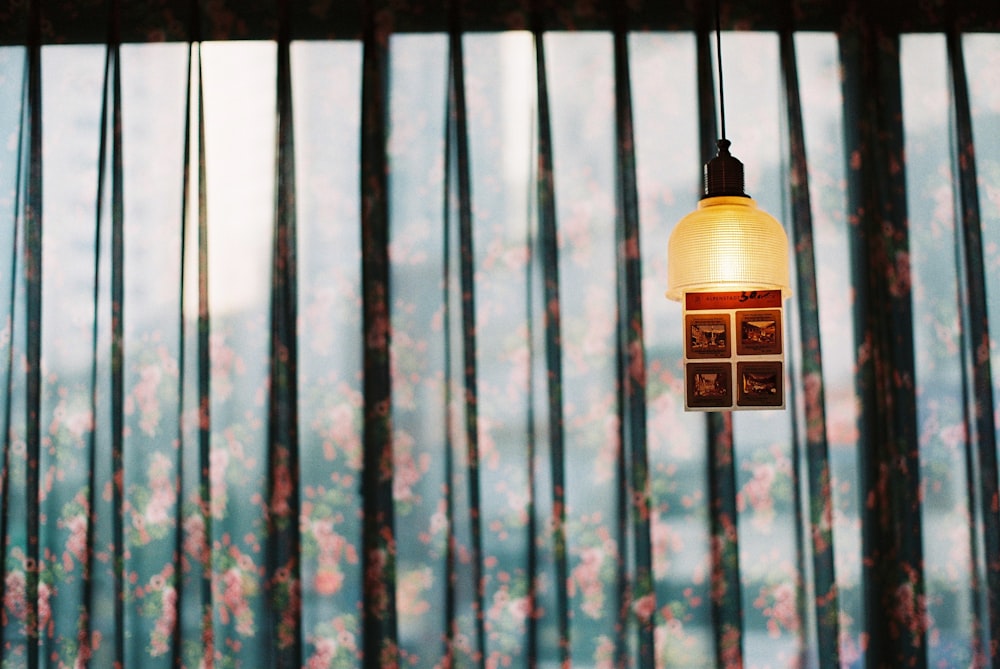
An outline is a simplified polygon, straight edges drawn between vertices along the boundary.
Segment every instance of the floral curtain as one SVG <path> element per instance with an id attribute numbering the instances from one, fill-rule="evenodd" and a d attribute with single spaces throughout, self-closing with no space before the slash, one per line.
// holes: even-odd
<path id="1" fill-rule="evenodd" d="M 684 412 L 681 309 L 665 299 L 665 246 L 673 224 L 697 204 L 702 163 L 715 152 L 719 89 L 710 8 L 455 3 L 432 7 L 165 4 L 155 12 L 117 3 L 12 4 L 0 36 L 0 196 L 7 263 L 0 277 L 3 445 L 0 497 L 0 665 L 7 667 L 857 667 L 1000 666 L 1000 525 L 993 367 L 1000 359 L 990 324 L 999 318 L 1000 97 L 991 83 L 1000 64 L 997 18 L 982 8 L 915 6 L 899 20 L 882 10 L 825 3 L 723 5 L 721 15 L 728 131 L 756 201 L 783 221 L 793 246 L 794 296 L 786 303 L 787 411 Z"/>

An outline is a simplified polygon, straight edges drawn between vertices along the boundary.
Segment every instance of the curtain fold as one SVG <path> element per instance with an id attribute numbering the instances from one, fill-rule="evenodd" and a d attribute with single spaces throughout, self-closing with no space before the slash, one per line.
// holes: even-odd
<path id="1" fill-rule="evenodd" d="M 186 520 L 185 530 L 193 535 L 195 556 L 200 557 L 200 569 L 202 616 L 200 627 L 204 641 L 203 656 L 209 663 L 214 656 L 215 630 L 213 596 L 213 564 L 211 543 L 214 536 L 212 511 L 214 507 L 212 467 L 212 437 L 211 318 L 209 295 L 209 243 L 208 238 L 206 149 L 204 95 L 201 43 L 197 43 L 192 49 L 197 71 L 196 105 L 198 158 L 197 205 L 197 364 L 196 406 L 197 426 L 197 506 L 193 513 L 194 518 Z"/>
<path id="2" fill-rule="evenodd" d="M 537 256 L 541 266 L 542 301 L 540 306 L 544 346 L 547 427 L 552 517 L 548 518 L 555 584 L 569 584 L 566 525 L 565 425 L 564 421 L 562 331 L 559 261 L 552 132 L 544 31 L 535 28 L 533 34 L 537 96 L 536 181 L 534 185 L 537 210 Z M 571 659 L 570 607 L 567 587 L 553 587 L 559 663 L 565 666 Z"/>
<path id="3" fill-rule="evenodd" d="M 112 125 L 112 195 L 111 208 L 112 220 L 111 243 L 111 405 L 112 455 L 111 459 L 113 487 L 112 502 L 114 509 L 124 508 L 124 481 L 125 467 L 123 406 L 124 402 L 124 240 L 122 128 L 120 50 L 117 37 L 118 29 L 113 24 L 109 58 L 113 96 L 113 113 L 108 120 Z M 126 548 L 124 538 L 123 518 L 119 513 L 112 513 L 115 574 L 115 615 L 116 627 L 121 630 L 116 647 L 116 661 L 124 666 L 125 627 L 124 594 Z"/>
<path id="4" fill-rule="evenodd" d="M 268 663 L 275 667 L 298 667 L 302 665 L 301 630 L 300 499 L 300 481 L 298 387 L 297 242 L 295 206 L 294 134 L 293 130 L 289 22 L 286 8 L 282 16 L 283 27 L 278 45 L 277 99 L 277 185 L 272 277 L 271 314 L 270 384 L 268 439 L 269 454 L 268 490 L 269 494 L 267 585 L 270 590 L 271 632 L 272 657 Z"/>
<path id="5" fill-rule="evenodd" d="M 178 445 L 176 460 L 177 471 L 174 548 L 177 556 L 184 556 L 173 583 L 167 585 L 163 599 L 165 624 L 157 627 L 154 648 L 169 641 L 171 663 L 213 662 L 216 635 L 213 613 L 213 566 L 211 544 L 213 535 L 212 436 L 211 313 L 209 295 L 208 190 L 206 167 L 204 91 L 201 42 L 195 41 L 186 49 L 186 60 L 179 247 L 178 260 L 178 340 L 177 389 L 179 414 L 176 438 Z M 188 301 L 193 298 L 194 320 L 190 323 Z M 190 637 L 193 632 L 202 642 L 192 648 Z M 193 296 L 187 291 L 192 278 L 194 285 Z"/>
<path id="6" fill-rule="evenodd" d="M 998 498 L 996 426 L 992 373 L 990 357 L 984 354 L 989 348 L 988 300 L 983 279 L 985 272 L 976 156 L 972 136 L 972 118 L 965 61 L 959 33 L 952 29 L 947 35 L 947 51 L 950 64 L 955 114 L 955 141 L 958 182 L 958 215 L 961 223 L 956 228 L 956 243 L 960 266 L 964 273 L 959 291 L 963 327 L 966 332 L 966 356 L 964 409 L 967 433 L 975 437 L 966 441 L 966 456 L 969 496 L 971 575 L 972 599 L 974 603 L 972 628 L 976 657 L 984 657 L 987 649 L 997 642 L 1000 625 L 1000 563 L 982 557 L 1000 553 L 1000 510 L 992 501 Z"/>
<path id="7" fill-rule="evenodd" d="M 363 515 L 363 656 L 386 667 L 398 666 L 399 658 L 395 579 L 396 549 L 393 503 L 393 433 L 391 409 L 390 333 L 389 234 L 386 143 L 387 139 L 387 85 L 388 35 L 368 6 L 364 42 L 361 105 L 361 234 L 364 355 L 363 402 L 364 411 L 362 479 Z"/>
<path id="8" fill-rule="evenodd" d="M 808 516 L 799 520 L 801 536 L 806 538 L 800 550 L 812 558 L 811 571 L 799 565 L 801 576 L 812 575 L 812 581 L 804 590 L 811 595 L 813 610 L 810 619 L 815 621 L 816 655 L 820 667 L 840 667 L 839 638 L 839 611 L 836 572 L 834 563 L 833 508 L 830 459 L 827 436 L 819 307 L 809 179 L 795 49 L 794 35 L 790 27 L 780 31 L 780 56 L 788 121 L 790 164 L 791 222 L 791 243 L 795 251 L 795 268 L 801 364 L 805 427 L 805 444 L 796 443 L 795 462 L 800 462 L 799 452 L 805 452 L 806 478 L 796 489 L 804 494 Z M 801 498 L 796 494 L 796 511 L 802 510 Z"/>
<path id="9" fill-rule="evenodd" d="M 916 389 L 905 185 L 905 162 L 902 151 L 902 110 L 899 67 L 899 36 L 889 33 L 861 8 L 850 17 L 858 23 L 856 30 L 846 30 L 840 35 L 841 59 L 844 65 L 845 144 L 848 156 L 848 205 L 855 292 L 855 343 L 857 350 L 858 427 L 866 448 L 862 450 L 860 475 L 865 503 L 862 522 L 865 581 L 865 610 L 873 667 L 926 666 L 927 631 L 919 477 L 920 466 L 917 448 Z"/>
<path id="10" fill-rule="evenodd" d="M 460 17 L 460 3 L 456 0 L 451 9 L 453 17 L 448 42 L 448 100 L 445 149 L 446 214 L 445 219 L 445 257 L 447 263 L 452 256 L 451 233 L 453 227 L 449 218 L 453 211 L 457 214 L 458 291 L 459 299 L 457 320 L 461 331 L 460 352 L 446 354 L 449 364 L 454 359 L 459 365 L 461 408 L 464 432 L 459 443 L 465 443 L 465 457 L 470 551 L 473 600 L 472 609 L 474 624 L 474 656 L 477 666 L 485 667 L 487 655 L 485 616 L 486 605 L 483 560 L 482 515 L 479 412 L 479 392 L 477 366 L 476 307 L 476 289 L 474 277 L 475 250 L 472 219 L 473 204 L 470 179 L 468 128 L 466 102 L 464 51 Z M 453 657 L 454 633 L 450 623 L 456 612 L 454 607 L 455 593 L 450 584 L 454 582 L 455 573 L 449 570 L 449 609 L 451 613 L 446 619 L 448 640 L 446 651 L 448 657 Z M 454 209 L 448 196 L 455 185 L 457 200 Z M 450 517 L 454 519 L 454 501 L 452 497 Z M 449 303 L 447 308 L 450 314 L 453 306 Z"/>
<path id="11" fill-rule="evenodd" d="M 39 543 L 41 480 L 40 461 L 42 381 L 41 369 L 42 321 L 42 228 L 43 222 L 42 201 L 42 114 L 40 13 L 36 6 L 30 16 L 27 74 L 27 102 L 28 166 L 24 218 L 24 261 L 26 339 L 25 344 L 25 383 L 24 466 L 25 534 L 23 562 L 15 572 L 23 582 L 24 608 L 21 617 L 22 631 L 29 669 L 38 667 L 38 656 L 33 650 L 40 642 L 40 628 L 46 622 L 41 619 L 41 596 L 45 594 L 39 577 L 41 552 Z"/>
<path id="12" fill-rule="evenodd" d="M 646 370 L 642 308 L 642 268 L 634 134 L 628 40 L 623 14 L 619 11 L 616 20 L 614 38 L 616 177 L 616 223 L 618 303 L 617 312 L 618 457 L 619 519 L 618 543 L 621 548 L 617 578 L 620 594 L 617 645 L 614 664 L 621 666 L 634 653 L 640 666 L 655 666 L 654 616 L 657 606 L 653 575 L 650 516 L 654 505 L 650 495 L 647 433 Z"/>
<path id="13" fill-rule="evenodd" d="M 6 293 L 7 316 L 5 320 L 5 336 L 8 341 L 5 359 L 4 385 L 5 397 L 3 419 L 3 448 L 2 463 L 3 479 L 0 484 L 0 530 L 6 538 L 11 522 L 11 474 L 14 470 L 11 446 L 16 422 L 14 415 L 14 392 L 16 380 L 14 363 L 15 337 L 20 320 L 18 306 L 21 283 L 22 248 L 24 235 L 21 213 L 23 208 L 22 200 L 23 184 L 27 171 L 27 158 L 25 129 L 31 126 L 25 122 L 27 104 L 28 69 L 22 66 L 22 82 L 17 110 L 19 128 L 14 156 L 14 203 L 9 241 L 9 254 L 10 271 L 5 278 L 9 283 L 9 289 Z M 0 558 L 5 565 L 8 555 L 7 542 L 0 542 Z M 0 642 L 6 643 L 8 638 L 6 625 L 0 628 Z"/>
<path id="14" fill-rule="evenodd" d="M 10 667 L 537 667 L 924 667 L 952 658 L 966 666 L 998 666 L 1000 527 L 988 272 L 995 260 L 987 235 L 998 175 L 974 152 L 973 129 L 996 129 L 999 111 L 970 97 L 960 22 L 942 26 L 953 113 L 954 209 L 946 243 L 956 257 L 955 335 L 923 314 L 910 218 L 914 155 L 903 155 L 925 120 L 905 102 L 901 29 L 876 11 L 852 6 L 818 59 L 842 71 L 840 116 L 821 109 L 835 99 L 799 68 L 814 43 L 793 14 L 764 5 L 725 11 L 724 23 L 780 29 L 726 51 L 730 115 L 778 98 L 783 128 L 741 128 L 733 153 L 753 156 L 755 189 L 784 201 L 797 284 L 786 327 L 789 409 L 737 421 L 729 413 L 684 414 L 679 308 L 664 301 L 661 240 L 679 211 L 696 205 L 701 165 L 676 166 L 678 155 L 712 156 L 722 132 L 709 12 L 683 19 L 697 28 L 644 34 L 635 9 L 519 8 L 503 34 L 474 33 L 485 9 L 453 0 L 441 33 L 405 35 L 383 2 L 363 5 L 357 43 L 296 42 L 303 10 L 278 2 L 274 49 L 253 60 L 236 43 L 204 44 L 202 28 L 230 35 L 217 8 L 192 10 L 162 29 L 193 41 L 163 55 L 180 83 L 131 57 L 155 45 L 122 45 L 124 9 L 112 3 L 103 45 L 54 47 L 41 4 L 31 3 L 27 46 L 0 48 L 15 77 L 0 78 L 0 194 L 9 269 L 1 276 L 4 451 L 0 495 L 0 660 Z M 967 491 L 946 489 L 953 477 L 922 478 L 928 455 L 944 451 L 965 462 Z M 156 216 L 158 178 L 138 169 L 151 146 L 160 152 L 177 212 Z M 266 60 L 266 111 L 218 92 L 233 81 L 253 89 Z M 103 68 L 57 88 L 58 68 L 101 51 Z M 960 363 L 922 360 L 917 342 L 928 327 Z M 849 239 L 849 258 L 833 257 L 820 240 L 826 225 Z M 961 425 L 938 425 L 920 409 L 956 402 Z M 687 116 L 694 133 L 662 147 L 657 130 Z M 135 112 L 154 87 L 165 101 L 143 125 Z M 261 192 L 268 197 L 267 230 L 250 226 Z M 658 67 L 691 69 L 676 90 Z M 826 136 L 817 160 L 806 129 L 810 122 Z M 600 25 L 599 33 L 555 32 L 552 25 Z M 653 122 L 643 116 L 643 101 L 664 99 Z M 815 167 L 843 153 L 842 173 Z M 960 517 L 959 542 L 939 539 Z M 275 132 L 247 135 L 262 117 Z M 178 144 L 162 119 L 176 120 Z"/>
<path id="15" fill-rule="evenodd" d="M 91 431 L 88 446 L 90 464 L 86 510 L 93 527 L 88 527 L 84 572 L 83 613 L 77 637 L 83 648 L 88 647 L 93 633 L 89 613 L 94 606 L 93 584 L 100 583 L 99 577 L 93 579 L 95 539 L 101 537 L 111 545 L 110 574 L 114 628 L 110 656 L 116 664 L 125 664 L 125 626 L 124 583 L 126 568 L 123 517 L 118 510 L 123 508 L 125 463 L 123 419 L 124 384 L 124 240 L 121 72 L 118 27 L 112 13 L 103 76 L 96 201 L 93 308 L 93 360 L 91 370 L 91 411 L 95 421 L 106 420 L 110 427 L 110 449 L 99 443 L 97 431 Z M 98 498 L 98 481 L 111 480 L 111 500 Z M 101 363 L 106 354 L 109 365 L 109 378 L 100 379 Z M 99 312 L 102 307 L 108 308 L 108 318 L 104 319 Z M 99 401 L 99 394 L 109 393 L 108 401 Z M 44 656 L 49 654 L 47 641 L 42 644 Z M 101 232 L 109 222 L 110 235 Z M 108 326 L 109 331 L 102 336 L 102 325 Z M 109 346 L 107 352 L 100 351 L 102 344 Z M 110 191 L 110 202 L 105 200 Z"/>

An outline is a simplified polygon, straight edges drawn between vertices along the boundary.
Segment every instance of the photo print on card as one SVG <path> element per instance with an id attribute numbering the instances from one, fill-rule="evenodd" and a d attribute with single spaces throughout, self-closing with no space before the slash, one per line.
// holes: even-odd
<path id="1" fill-rule="evenodd" d="M 739 362 L 737 366 L 737 402 L 738 406 L 759 407 L 779 407 L 784 405 L 783 392 L 783 370 L 781 361 L 765 361 L 763 362 Z"/>
<path id="2" fill-rule="evenodd" d="M 730 363 L 687 363 L 686 368 L 686 378 L 687 403 L 688 407 L 709 408 L 729 408 L 732 404 L 732 368 Z"/>
<path id="3" fill-rule="evenodd" d="M 686 315 L 686 356 L 690 359 L 728 358 L 731 354 L 731 339 L 730 316 L 729 313 Z"/>
<path id="4" fill-rule="evenodd" d="M 781 310 L 759 310 L 737 311 L 736 317 L 737 355 L 780 355 L 782 351 L 782 339 Z"/>

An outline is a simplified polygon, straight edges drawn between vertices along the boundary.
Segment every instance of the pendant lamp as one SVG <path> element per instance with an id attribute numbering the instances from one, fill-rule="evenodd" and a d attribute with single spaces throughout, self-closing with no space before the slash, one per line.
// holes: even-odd
<path id="1" fill-rule="evenodd" d="M 731 142 L 726 138 L 721 59 L 721 36 L 718 1 L 716 5 L 716 31 L 722 138 L 717 141 L 717 155 L 704 166 L 704 190 L 697 209 L 681 219 L 672 232 L 668 244 L 667 298 L 683 303 L 685 409 L 691 411 L 725 411 L 747 409 L 784 409 L 784 381 L 783 300 L 790 295 L 788 238 L 781 224 L 744 192 L 744 165 L 730 153 Z"/>
<path id="2" fill-rule="evenodd" d="M 788 239 L 781 225 L 774 217 L 757 207 L 756 202 L 744 192 L 744 165 L 729 153 L 730 141 L 723 138 L 718 141 L 718 154 L 705 165 L 704 192 L 697 209 L 686 216 L 675 226 L 668 243 L 668 298 L 679 302 L 685 292 L 760 291 L 779 290 L 784 298 L 790 295 L 788 263 Z"/>

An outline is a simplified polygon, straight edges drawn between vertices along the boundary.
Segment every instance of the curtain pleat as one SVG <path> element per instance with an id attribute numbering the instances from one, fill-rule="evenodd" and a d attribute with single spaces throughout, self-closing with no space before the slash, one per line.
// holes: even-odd
<path id="1" fill-rule="evenodd" d="M 539 211 L 538 161 L 537 144 L 539 137 L 536 125 L 532 125 L 529 154 L 528 204 L 524 215 L 523 242 L 526 261 L 524 303 L 526 357 L 531 362 L 526 376 L 525 419 L 526 426 L 524 459 L 527 471 L 526 535 L 528 539 L 525 567 L 527 575 L 526 610 L 531 619 L 539 619 L 537 612 L 544 610 L 542 606 L 543 597 L 542 578 L 544 561 L 539 547 L 540 527 L 544 526 L 545 520 L 539 510 L 543 502 L 539 495 L 540 469 L 539 455 L 543 446 L 537 419 L 537 409 L 539 401 L 539 389 L 533 369 L 539 348 L 538 316 L 539 304 L 536 285 L 539 277 L 537 238 Z M 543 634 L 542 624 L 528 625 L 525 643 L 525 655 L 530 669 L 537 668 L 541 651 L 540 640 Z M 533 124 L 537 123 L 537 112 L 532 119 Z"/>
<path id="2" fill-rule="evenodd" d="M 780 32 L 780 54 L 789 131 L 792 244 L 795 250 L 801 370 L 805 419 L 805 442 L 800 449 L 797 439 L 795 463 L 799 463 L 798 451 L 805 451 L 806 479 L 795 490 L 804 492 L 808 501 L 808 520 L 797 523 L 803 535 L 808 537 L 807 555 L 812 555 L 812 586 L 817 656 L 820 667 L 839 667 L 839 608 L 834 559 L 832 486 L 827 431 L 814 240 L 809 183 L 794 37 L 790 28 Z M 797 496 L 796 510 L 803 508 Z M 800 566 L 800 574 L 810 573 Z"/>
<path id="3" fill-rule="evenodd" d="M 969 489 L 970 551 L 972 558 L 970 586 L 973 605 L 973 641 L 977 655 L 988 654 L 996 658 L 996 646 L 1000 638 L 1000 561 L 983 557 L 1000 555 L 1000 508 L 996 505 L 999 498 L 995 408 L 990 355 L 990 340 L 979 188 L 967 76 L 960 34 L 955 29 L 947 32 L 947 52 L 950 65 L 954 111 L 958 191 L 956 238 L 961 276 L 959 291 L 962 322 L 965 333 L 965 385 L 967 396 L 964 407 L 967 438 L 965 442 Z"/>
<path id="4" fill-rule="evenodd" d="M 189 356 L 188 325 L 185 315 L 185 302 L 188 284 L 186 259 L 189 247 L 190 221 L 190 210 L 189 206 L 191 149 L 192 85 L 195 62 L 195 43 L 187 47 L 185 86 L 184 125 L 184 141 L 182 155 L 181 197 L 178 266 L 178 291 L 179 295 L 177 312 L 178 370 L 177 386 L 178 404 L 182 416 L 187 394 L 187 384 L 189 377 L 189 360 L 198 356 Z M 170 631 L 170 654 L 172 663 L 181 663 L 185 624 L 182 614 L 191 596 L 182 576 L 178 574 L 173 584 L 175 596 L 171 614 L 176 623 Z M 182 500 L 186 491 L 185 483 L 189 469 L 186 456 L 189 451 L 186 446 L 184 421 L 179 420 L 176 429 L 176 440 L 178 445 L 175 461 L 177 472 L 175 487 L 178 500 Z M 184 504 L 178 503 L 174 510 L 175 533 L 174 538 L 174 549 L 177 556 L 183 555 L 185 539 L 185 521 Z M 203 506 L 199 505 L 193 513 L 198 514 Z M 193 571 L 200 565 L 192 565 Z M 201 468 L 195 467 L 196 474 Z"/>
<path id="5" fill-rule="evenodd" d="M 477 666 L 486 667 L 487 649 L 485 615 L 485 589 L 480 487 L 479 404 L 477 363 L 476 310 L 474 271 L 475 254 L 472 219 L 473 206 L 470 173 L 463 44 L 460 26 L 460 3 L 456 0 L 451 9 L 453 17 L 449 36 L 448 81 L 448 112 L 446 126 L 446 182 L 449 186 L 454 182 L 457 187 L 457 216 L 461 343 L 461 354 L 454 356 L 461 363 L 461 384 L 464 433 L 469 532 L 472 573 L 472 608 Z M 452 229 L 450 198 L 446 198 L 445 219 L 446 236 Z M 449 571 L 449 602 L 454 603 L 453 571 Z M 449 656 L 453 652 L 454 630 L 449 629 Z M 446 260 L 452 256 L 450 244 L 446 244 Z M 453 356 L 450 352 L 447 357 L 450 362 Z"/>
<path id="6" fill-rule="evenodd" d="M 364 362 L 363 403 L 364 408 L 362 493 L 363 497 L 363 558 L 364 562 L 363 643 L 365 660 L 386 667 L 398 666 L 398 658 L 395 574 L 396 554 L 393 501 L 393 449 L 392 434 L 389 309 L 390 299 L 388 246 L 387 139 L 387 86 L 388 34 L 384 25 L 377 24 L 373 5 L 367 5 L 364 34 L 361 106 L 361 231 Z"/>
<path id="7" fill-rule="evenodd" d="M 916 421 L 914 355 L 905 189 L 899 59 L 899 36 L 888 33 L 860 10 L 849 15 L 854 24 L 840 34 L 840 52 L 844 70 L 843 84 L 849 220 L 855 297 L 856 380 L 863 508 L 862 529 L 866 623 L 872 667 L 926 667 L 926 629 L 919 463 Z"/>
<path id="8" fill-rule="evenodd" d="M 458 541 L 454 519 L 457 506 L 455 484 L 455 460 L 454 451 L 457 447 L 453 427 L 455 423 L 454 416 L 453 378 L 454 372 L 452 337 L 453 326 L 453 279 L 452 275 L 454 224 L 452 213 L 452 187 L 456 148 L 456 108 L 455 104 L 458 91 L 454 82 L 453 46 L 449 43 L 449 72 L 448 95 L 445 112 L 445 169 L 443 207 L 444 212 L 442 278 L 442 300 L 445 306 L 443 315 L 444 349 L 444 406 L 445 438 L 444 452 L 445 510 L 448 521 L 445 551 L 445 580 L 443 627 L 443 658 L 446 663 L 456 662 L 456 639 L 458 632 L 455 622 L 459 611 L 457 581 Z"/>
<path id="9" fill-rule="evenodd" d="M 14 373 L 16 333 L 19 326 L 18 310 L 21 262 L 21 249 L 23 234 L 24 183 L 28 172 L 27 165 L 26 132 L 30 127 L 28 121 L 28 67 L 23 67 L 21 88 L 18 100 L 18 137 L 15 155 L 16 164 L 13 188 L 13 222 L 10 239 L 9 271 L 6 278 L 9 282 L 6 325 L 9 340 L 5 357 L 4 383 L 5 395 L 2 423 L 2 468 L 0 472 L 0 537 L 6 538 L 11 528 L 9 521 L 11 507 L 12 467 L 12 445 L 15 421 L 13 414 L 14 408 L 15 373 Z M 6 565 L 9 554 L 8 541 L 4 540 L 0 542 L 0 564 Z M 6 646 L 10 641 L 7 632 L 7 625 L 0 625 L 0 646 Z"/>
<path id="10" fill-rule="evenodd" d="M 25 380 L 24 368 L 16 365 L 20 358 L 17 347 L 24 348 L 23 335 L 27 332 L 25 299 L 27 290 L 27 276 L 25 269 L 27 257 L 26 240 L 30 190 L 28 185 L 35 171 L 33 167 L 33 128 L 36 121 L 32 108 L 38 94 L 37 83 L 32 83 L 33 70 L 37 63 L 28 47 L 23 69 L 18 114 L 19 122 L 13 200 L 13 222 L 11 239 L 9 309 L 7 324 L 9 339 L 6 361 L 6 399 L 4 409 L 2 503 L 3 518 L 1 520 L 4 540 L 0 542 L 0 557 L 5 565 L 24 548 L 23 543 L 7 540 L 8 534 L 17 532 L 26 522 L 21 514 L 24 495 L 23 471 L 26 448 L 24 442 L 24 423 L 17 416 L 27 419 L 24 394 Z M 0 628 L 0 645 L 23 650 L 24 629 L 18 629 L 18 634 L 10 634 L 12 627 L 5 624 Z M 5 570 L 5 590 L 9 591 L 17 581 L 26 584 L 27 577 L 23 568 Z"/>
<path id="11" fill-rule="evenodd" d="M 106 154 L 108 122 L 108 82 L 113 60 L 113 49 L 109 46 L 106 51 L 102 101 L 96 201 L 95 234 L 95 245 L 93 275 L 92 334 L 90 376 L 90 412 L 95 418 L 99 412 L 99 380 L 101 339 L 100 334 L 101 279 L 104 208 L 106 169 Z M 81 600 L 87 605 L 81 616 L 77 637 L 82 649 L 88 648 L 93 625 L 90 617 L 96 580 L 94 573 L 94 553 L 97 542 L 96 518 L 99 506 L 98 449 L 97 430 L 90 430 L 87 436 L 88 463 L 86 516 L 87 520 L 86 549 L 83 559 L 81 584 L 82 588 Z M 83 653 L 89 656 L 89 650 Z"/>
<path id="12" fill-rule="evenodd" d="M 301 598 L 299 458 L 297 270 L 296 191 L 288 4 L 282 3 L 282 25 L 278 48 L 277 81 L 277 157 L 275 226 L 273 238 L 273 254 L 271 306 L 270 392 L 268 417 L 269 481 L 267 584 L 270 594 L 272 666 L 292 669 L 302 665 L 301 624 Z"/>
<path id="13" fill-rule="evenodd" d="M 185 260 L 187 256 L 190 224 L 189 217 L 188 197 L 190 186 L 191 124 L 192 94 L 191 86 L 194 62 L 194 43 L 187 47 L 184 116 L 184 140 L 182 154 L 182 165 L 179 249 L 177 264 L 178 269 L 177 338 L 178 343 L 177 360 L 178 374 L 176 388 L 181 416 L 185 402 L 188 371 L 189 347 L 187 343 L 187 324 L 185 316 L 185 299 L 188 284 Z M 188 604 L 188 588 L 184 587 L 183 577 L 179 574 L 172 584 L 175 595 L 171 613 L 176 623 L 169 632 L 170 656 L 173 665 L 181 663 L 184 622 L 181 613 Z M 178 500 L 182 500 L 185 492 L 185 482 L 187 473 L 184 422 L 178 419 L 176 427 L 176 441 L 178 445 L 175 461 L 177 476 L 174 487 Z M 174 551 L 177 556 L 183 555 L 185 517 L 183 503 L 176 503 L 174 510 Z"/>
<path id="14" fill-rule="evenodd" d="M 616 666 L 626 666 L 630 649 L 626 635 L 634 620 L 638 667 L 655 667 L 654 636 L 656 597 L 653 581 L 650 514 L 653 505 L 650 496 L 647 436 L 646 370 L 642 308 L 642 288 L 641 253 L 628 42 L 623 16 L 619 13 L 620 17 L 614 33 L 617 169 L 617 202 L 616 223 L 618 303 L 617 339 L 619 410 L 619 546 L 625 548 L 631 540 L 632 563 L 620 556 L 617 578 L 620 588 Z"/>
<path id="15" fill-rule="evenodd" d="M 41 421 L 42 267 L 42 157 L 41 9 L 38 2 L 32 2 L 30 8 L 30 35 L 28 47 L 28 85 L 27 118 L 29 138 L 29 158 L 24 217 L 24 256 L 26 315 L 25 369 L 25 426 L 24 431 L 25 453 L 25 549 L 22 571 L 24 582 L 25 611 L 23 621 L 28 669 L 39 667 L 40 618 L 39 587 L 41 491 Z"/>
<path id="16" fill-rule="evenodd" d="M 193 449 L 184 448 L 189 444 L 184 424 L 179 425 L 178 478 L 182 500 L 189 495 L 194 503 L 187 512 L 180 503 L 178 510 L 177 542 L 185 549 L 178 552 L 178 557 L 193 554 L 194 559 L 188 566 L 190 577 L 179 575 L 176 587 L 175 625 L 172 642 L 173 661 L 213 663 L 216 638 L 213 601 L 212 545 L 213 531 L 211 468 L 212 413 L 211 408 L 211 316 L 209 298 L 208 190 L 206 171 L 204 95 L 201 42 L 194 41 L 188 49 L 186 87 L 179 270 L 181 289 L 178 319 L 180 324 L 179 337 L 178 387 L 182 414 L 189 411 L 195 417 Z M 186 287 L 189 270 L 187 261 L 189 236 L 195 243 L 194 255 L 196 315 L 193 334 L 189 329 L 185 313 Z M 186 651 L 184 642 L 190 635 L 183 633 L 190 626 L 197 628 L 199 641 L 194 652 Z M 191 181 L 192 141 L 195 145 L 197 159 L 193 199 Z M 188 360 L 188 341 L 194 339 L 193 355 Z M 190 621 L 185 612 L 197 612 Z M 194 488 L 185 494 L 185 484 Z M 191 231 L 192 212 L 195 225 Z M 187 386 L 190 378 L 194 387 Z"/>
<path id="17" fill-rule="evenodd" d="M 82 657 L 90 659 L 93 630 L 92 612 L 101 608 L 94 596 L 104 578 L 95 571 L 94 553 L 102 544 L 111 546 L 110 581 L 114 633 L 102 655 L 110 661 L 124 666 L 126 613 L 124 603 L 126 560 L 123 518 L 125 465 L 123 420 L 124 388 L 124 191 L 123 177 L 120 52 L 116 14 L 112 11 L 103 75 L 98 158 L 94 248 L 92 358 L 90 383 L 91 411 L 95 427 L 88 432 L 89 457 L 86 544 L 82 599 L 84 611 L 78 624 L 77 639 Z M 106 263 L 105 258 L 111 261 L 107 300 L 102 297 L 102 275 Z M 110 443 L 103 446 L 96 425 L 106 418 L 109 429 Z M 111 498 L 103 501 L 99 495 L 104 481 L 110 482 Z M 103 360 L 108 360 L 109 379 L 99 378 Z M 108 321 L 101 319 L 100 308 L 106 304 L 109 309 Z M 108 240 L 103 232 L 106 216 L 110 223 L 110 235 Z M 101 336 L 101 323 L 107 323 L 110 329 L 106 338 Z M 106 406 L 99 398 L 105 392 L 111 393 Z M 109 346 L 106 359 L 101 349 L 105 341 Z M 105 200 L 110 180 L 110 203 Z M 42 646 L 48 656 L 46 640 Z"/>
<path id="18" fill-rule="evenodd" d="M 198 495 L 199 507 L 195 513 L 200 517 L 201 531 L 195 530 L 196 541 L 200 542 L 201 568 L 202 637 L 204 641 L 203 655 L 210 664 L 214 656 L 216 639 L 213 593 L 213 571 L 212 542 L 215 535 L 212 509 L 215 503 L 212 492 L 212 470 L 211 453 L 213 424 L 211 406 L 211 314 L 209 296 L 209 254 L 208 197 L 204 95 L 201 43 L 197 43 L 194 56 L 197 61 L 197 80 L 196 103 L 198 144 L 197 223 L 198 312 L 197 321 L 197 364 L 198 468 L 199 478 Z"/>
<path id="19" fill-rule="evenodd" d="M 111 46 L 113 100 L 112 190 L 111 283 L 111 411 L 112 447 L 112 501 L 115 510 L 124 509 L 124 488 L 125 464 L 123 415 L 124 389 L 124 238 L 121 83 L 120 48 L 116 37 Z M 116 637 L 115 655 L 117 664 L 125 665 L 125 571 L 126 550 L 124 538 L 123 513 L 113 513 L 114 581 L 116 628 L 121 631 Z"/>
<path id="20" fill-rule="evenodd" d="M 566 533 L 565 449 L 560 300 L 559 265 L 551 123 L 546 66 L 544 32 L 535 29 L 534 36 L 537 95 L 537 171 L 536 190 L 538 225 L 538 259 L 541 264 L 542 303 L 547 391 L 548 437 L 552 500 L 551 536 L 555 583 L 566 584 L 569 576 Z M 559 656 L 561 664 L 566 665 L 571 657 L 568 593 L 565 587 L 556 587 L 555 595 Z"/>

